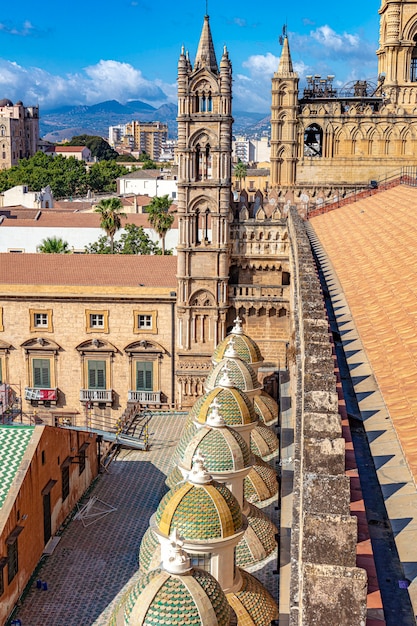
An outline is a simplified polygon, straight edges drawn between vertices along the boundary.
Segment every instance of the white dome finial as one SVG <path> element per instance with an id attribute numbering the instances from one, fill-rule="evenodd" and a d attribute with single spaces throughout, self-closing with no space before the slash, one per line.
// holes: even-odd
<path id="1" fill-rule="evenodd" d="M 239 354 L 237 352 L 235 348 L 235 340 L 232 336 L 229 340 L 227 347 L 224 353 L 224 358 L 239 358 Z"/>
<path id="2" fill-rule="evenodd" d="M 208 416 L 206 420 L 206 424 L 211 427 L 218 428 L 224 427 L 226 424 L 223 418 L 220 414 L 219 410 L 220 406 L 216 397 L 210 406 Z"/>
<path id="3" fill-rule="evenodd" d="M 193 457 L 191 470 L 188 475 L 188 481 L 194 484 L 198 485 L 209 484 L 212 480 L 212 476 L 208 472 L 205 466 L 205 458 L 201 453 L 200 449 L 197 449 L 196 453 Z"/>
<path id="4" fill-rule="evenodd" d="M 175 574 L 186 574 L 192 569 L 190 557 L 182 548 L 184 543 L 178 532 L 177 528 L 174 528 L 169 538 L 170 541 L 166 558 L 162 561 L 162 566 L 168 573 Z"/>
<path id="5" fill-rule="evenodd" d="M 229 373 L 230 371 L 228 366 L 226 362 L 221 371 L 222 375 L 222 376 L 218 382 L 217 385 L 221 387 L 230 388 L 234 386 L 234 385 L 230 378 Z"/>
<path id="6" fill-rule="evenodd" d="M 231 334 L 240 335 L 244 334 L 242 326 L 242 319 L 238 316 L 234 321 L 234 326 L 231 332 Z"/>

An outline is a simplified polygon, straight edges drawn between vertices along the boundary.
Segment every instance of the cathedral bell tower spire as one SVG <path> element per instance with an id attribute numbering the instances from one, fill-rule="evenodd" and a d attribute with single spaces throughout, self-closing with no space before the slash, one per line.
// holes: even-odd
<path id="1" fill-rule="evenodd" d="M 230 211 L 231 185 L 232 119 L 231 109 L 232 97 L 232 67 L 225 47 L 218 67 L 208 16 L 206 14 L 194 64 L 193 66 L 182 49 L 178 65 L 178 213 L 179 225 L 178 258 L 178 285 L 177 304 L 178 326 L 177 336 L 178 360 L 177 377 L 179 381 L 178 401 L 181 406 L 191 405 L 202 388 L 210 357 L 215 347 L 225 336 L 228 304 L 228 282 L 230 259 L 229 217 Z"/>

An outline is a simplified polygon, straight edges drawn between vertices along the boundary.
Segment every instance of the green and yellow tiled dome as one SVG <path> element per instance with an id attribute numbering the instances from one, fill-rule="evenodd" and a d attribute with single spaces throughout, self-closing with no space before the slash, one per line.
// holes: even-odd
<path id="1" fill-rule="evenodd" d="M 233 332 L 218 344 L 213 354 L 212 361 L 215 364 L 219 363 L 224 357 L 230 343 L 232 337 L 234 348 L 241 359 L 255 368 L 259 367 L 263 361 L 262 355 L 258 346 L 251 338 L 244 334 L 236 335 Z"/>
<path id="2" fill-rule="evenodd" d="M 237 616 L 237 622 L 238 626 L 270 626 L 272 620 L 278 619 L 278 608 L 272 597 L 269 593 L 256 578 L 243 570 L 240 570 L 243 581 L 240 591 L 226 594 L 227 600 Z"/>
<path id="3" fill-rule="evenodd" d="M 212 403 L 216 400 L 219 406 L 219 411 L 227 426 L 232 427 L 256 423 L 258 420 L 252 403 L 246 394 L 240 390 L 235 388 L 230 388 L 216 387 L 199 398 L 190 411 L 189 416 L 189 421 L 194 421 L 201 424 L 205 424 L 209 414 Z"/>
<path id="4" fill-rule="evenodd" d="M 248 526 L 243 537 L 236 548 L 236 565 L 240 567 L 247 568 L 257 565 L 271 555 L 277 547 L 276 535 L 278 531 L 276 527 L 273 523 L 262 511 L 252 504 L 249 504 L 249 510 L 246 514 Z"/>
<path id="5" fill-rule="evenodd" d="M 276 473 L 271 466 L 260 458 L 254 455 L 252 468 L 244 480 L 244 494 L 245 498 L 249 503 L 253 503 L 260 506 L 271 498 L 276 496 L 278 492 L 278 482 Z"/>
<path id="6" fill-rule="evenodd" d="M 186 448 L 188 444 L 194 436 L 198 429 L 198 426 L 191 420 L 189 414 L 188 420 L 185 425 L 178 443 L 173 454 L 172 463 L 175 467 L 178 462 L 183 456 Z"/>
<path id="7" fill-rule="evenodd" d="M 248 364 L 238 358 L 228 358 L 224 359 L 214 366 L 204 384 L 207 392 L 218 386 L 229 387 L 235 387 L 244 392 L 251 395 L 261 392 L 262 384 L 258 381 L 257 376 L 253 368 Z"/>
<path id="8" fill-rule="evenodd" d="M 269 460 L 278 454 L 279 442 L 278 438 L 271 428 L 268 427 L 263 424 L 259 424 L 251 431 L 250 438 L 250 445 L 252 453 L 257 455 L 265 460 Z"/>
<path id="9" fill-rule="evenodd" d="M 208 540 L 226 538 L 234 535 L 242 529 L 243 521 L 240 507 L 236 499 L 227 487 L 214 481 L 205 484 L 197 485 L 190 482 L 176 486 L 165 495 L 161 501 L 156 512 L 155 521 L 160 532 L 165 536 L 169 536 L 172 530 L 176 528 L 184 540 Z"/>
<path id="10" fill-rule="evenodd" d="M 199 449 L 205 460 L 205 465 L 209 473 L 235 472 L 251 466 L 251 455 L 247 445 L 241 435 L 236 431 L 230 428 L 212 428 L 207 426 L 197 430 L 193 437 L 185 449 L 184 454 L 179 463 L 184 470 L 191 470 L 193 459 Z"/>
<path id="11" fill-rule="evenodd" d="M 150 526 L 144 534 L 140 545 L 139 556 L 139 567 L 142 573 L 147 572 L 160 566 L 161 560 L 161 552 L 160 543 L 156 534 Z"/>
<path id="12" fill-rule="evenodd" d="M 169 487 L 167 488 L 172 489 L 176 486 L 181 482 L 184 482 L 184 478 L 181 471 L 178 466 L 177 464 L 168 475 L 165 481 L 165 484 Z"/>
<path id="13" fill-rule="evenodd" d="M 254 397 L 253 402 L 256 413 L 258 416 L 260 421 L 264 423 L 265 425 L 270 426 L 278 422 L 278 405 L 274 399 L 270 395 L 263 391 L 260 394 Z"/>
<path id="14" fill-rule="evenodd" d="M 156 626 L 160 625 L 179 626 L 230 626 L 230 606 L 223 591 L 214 577 L 206 571 L 195 569 L 187 575 L 174 575 L 159 567 L 143 575 L 135 585 L 128 597 L 124 612 L 124 625 L 129 626 Z"/>

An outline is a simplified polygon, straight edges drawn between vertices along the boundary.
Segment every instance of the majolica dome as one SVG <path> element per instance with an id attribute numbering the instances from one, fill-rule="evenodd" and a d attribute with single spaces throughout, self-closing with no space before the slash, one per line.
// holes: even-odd
<path id="1" fill-rule="evenodd" d="M 277 546 L 276 535 L 278 531 L 276 527 L 273 523 L 262 511 L 252 504 L 249 504 L 249 510 L 246 514 L 248 525 L 244 535 L 235 550 L 236 560 L 236 565 L 245 568 L 251 567 L 258 564 L 272 554 Z"/>
<path id="2" fill-rule="evenodd" d="M 250 437 L 250 445 L 252 453 L 261 457 L 265 460 L 268 460 L 278 453 L 279 443 L 278 437 L 276 435 L 270 428 L 262 424 L 258 424 L 251 432 Z"/>
<path id="3" fill-rule="evenodd" d="M 278 492 L 278 482 L 276 473 L 271 466 L 260 458 L 261 457 L 254 456 L 253 465 L 249 473 L 244 480 L 244 496 L 247 501 L 262 507 L 262 503 L 266 502 L 271 498 L 276 496 Z"/>
<path id="4" fill-rule="evenodd" d="M 255 396 L 253 400 L 255 411 L 261 422 L 268 426 L 275 424 L 278 420 L 278 405 L 274 399 L 270 395 L 263 391 L 259 395 Z"/>
<path id="5" fill-rule="evenodd" d="M 235 387 L 249 395 L 253 395 L 259 393 L 262 388 L 262 384 L 258 381 L 257 376 L 253 368 L 239 358 L 233 357 L 226 357 L 214 367 L 213 367 L 204 384 L 206 391 L 209 391 L 218 386 L 227 388 Z"/>
<path id="6" fill-rule="evenodd" d="M 263 361 L 262 355 L 258 346 L 248 335 L 244 334 L 242 327 L 242 321 L 240 318 L 236 318 L 233 329 L 227 337 L 217 345 L 212 358 L 213 363 L 219 363 L 224 357 L 231 340 L 232 339 L 234 343 L 234 347 L 238 355 L 241 359 L 255 368 L 259 367 Z"/>
<path id="7" fill-rule="evenodd" d="M 236 431 L 226 426 L 219 410 L 219 403 L 215 400 L 211 406 L 211 412 L 208 417 L 207 425 L 197 430 L 185 449 L 183 456 L 179 461 L 182 470 L 190 471 L 195 456 L 198 451 L 204 456 L 206 469 L 212 473 L 233 472 L 237 472 L 251 466 L 251 454 L 242 436 Z"/>
<path id="8" fill-rule="evenodd" d="M 256 578 L 243 570 L 240 570 L 243 581 L 240 591 L 226 594 L 227 600 L 237 616 L 238 625 L 251 626 L 270 626 L 272 620 L 278 619 L 278 608 L 272 597 L 269 593 Z"/>
<path id="9" fill-rule="evenodd" d="M 156 534 L 150 526 L 144 534 L 140 545 L 139 556 L 139 567 L 142 572 L 147 572 L 160 566 L 161 560 L 161 552 L 160 543 Z"/>
<path id="10" fill-rule="evenodd" d="M 192 568 L 189 557 L 182 549 L 183 543 L 175 529 L 170 538 L 170 549 L 161 567 L 144 574 L 134 586 L 127 599 L 124 609 L 124 625 L 129 626 L 153 626 L 167 624 L 171 626 L 188 624 L 198 626 L 229 626 L 231 610 L 225 595 L 215 578 L 208 572 Z"/>
<path id="11" fill-rule="evenodd" d="M 179 485 L 168 492 L 161 501 L 155 515 L 156 526 L 163 535 L 168 536 L 175 527 L 185 540 L 208 540 L 226 538 L 234 535 L 242 529 L 243 523 L 241 510 L 237 500 L 226 486 L 215 481 L 208 475 L 207 482 L 201 484 L 197 484 L 188 481 L 184 484 Z"/>
<path id="12" fill-rule="evenodd" d="M 216 387 L 199 398 L 190 411 L 189 416 L 189 420 L 202 424 L 206 424 L 210 411 L 210 407 L 214 400 L 218 400 L 219 412 L 227 425 L 232 427 L 246 425 L 257 422 L 257 417 L 252 403 L 246 394 L 237 388 L 231 387 Z"/>

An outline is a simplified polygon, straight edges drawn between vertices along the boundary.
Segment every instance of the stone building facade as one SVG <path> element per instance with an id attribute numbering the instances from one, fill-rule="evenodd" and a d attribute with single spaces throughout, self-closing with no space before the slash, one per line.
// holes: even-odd
<path id="1" fill-rule="evenodd" d="M 306 196 L 310 198 L 342 196 L 355 188 L 366 187 L 388 178 L 399 176 L 403 167 L 417 167 L 417 157 L 413 146 L 417 137 L 417 2 L 413 0 L 394 1 L 382 0 L 380 11 L 380 43 L 378 51 L 378 78 L 374 85 L 366 81 L 358 81 L 347 86 L 343 94 L 334 88 L 332 77 L 307 76 L 307 87 L 300 93 L 298 76 L 293 67 L 288 39 L 285 38 L 279 67 L 272 80 L 271 141 L 271 185 L 283 196 L 294 190 L 295 197 Z"/>
<path id="2" fill-rule="evenodd" d="M 7 169 L 18 163 L 19 159 L 31 157 L 37 152 L 39 141 L 39 109 L 37 106 L 25 107 L 21 101 L 14 104 L 9 99 L 2 99 L 0 102 L 0 169 Z"/>

